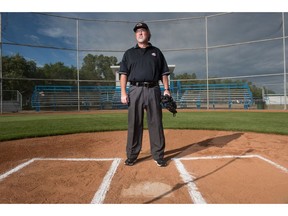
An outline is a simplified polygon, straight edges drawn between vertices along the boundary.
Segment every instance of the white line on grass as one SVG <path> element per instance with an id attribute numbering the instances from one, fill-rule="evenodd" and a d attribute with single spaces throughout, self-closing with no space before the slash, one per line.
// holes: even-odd
<path id="1" fill-rule="evenodd" d="M 94 196 L 94 197 L 91 202 L 91 204 L 102 204 L 105 198 L 107 192 L 110 186 L 110 184 L 115 173 L 119 164 L 120 164 L 121 159 L 117 158 L 119 159 L 114 159 L 114 160 L 109 170 L 106 174 L 98 190 Z"/>

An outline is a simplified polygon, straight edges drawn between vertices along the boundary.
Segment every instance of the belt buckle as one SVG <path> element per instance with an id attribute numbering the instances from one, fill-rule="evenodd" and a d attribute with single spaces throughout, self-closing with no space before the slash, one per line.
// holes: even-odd
<path id="1" fill-rule="evenodd" d="M 143 86 L 149 88 L 151 84 L 149 82 L 145 82 L 144 81 Z"/>

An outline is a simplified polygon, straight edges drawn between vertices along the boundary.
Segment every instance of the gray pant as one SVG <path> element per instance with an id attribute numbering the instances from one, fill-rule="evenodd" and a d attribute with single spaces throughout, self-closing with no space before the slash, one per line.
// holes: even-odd
<path id="1" fill-rule="evenodd" d="M 161 97 L 161 93 L 159 85 L 151 88 L 132 86 L 129 89 L 129 95 L 128 118 L 128 133 L 127 144 L 126 148 L 127 158 L 133 159 L 137 158 L 139 154 L 142 147 L 143 125 L 144 109 L 146 110 L 150 141 L 150 148 L 152 156 L 156 160 L 163 159 L 164 155 L 165 144 L 165 140 L 162 121 L 162 108 L 160 103 Z"/>

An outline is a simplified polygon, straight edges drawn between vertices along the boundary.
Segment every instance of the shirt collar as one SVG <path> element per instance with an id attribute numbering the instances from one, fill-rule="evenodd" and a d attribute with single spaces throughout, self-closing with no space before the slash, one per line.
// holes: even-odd
<path id="1" fill-rule="evenodd" d="M 140 48 L 138 44 L 137 43 L 134 47 L 135 49 Z M 151 47 L 153 45 L 149 42 L 147 47 Z"/>

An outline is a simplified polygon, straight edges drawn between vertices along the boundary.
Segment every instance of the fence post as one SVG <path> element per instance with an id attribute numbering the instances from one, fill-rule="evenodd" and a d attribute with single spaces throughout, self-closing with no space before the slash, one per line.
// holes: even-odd
<path id="1" fill-rule="evenodd" d="M 286 82 L 287 84 L 286 68 L 286 55 L 285 38 L 285 19 L 284 12 L 282 12 L 282 22 L 283 38 L 283 61 L 284 77 L 284 110 L 288 109 L 287 108 L 287 86 Z"/>
<path id="2" fill-rule="evenodd" d="M 206 106 L 207 104 L 207 109 L 209 109 L 209 63 L 208 48 L 208 19 L 206 15 L 205 17 L 205 30 L 206 46 L 206 77 L 207 87 L 206 85 L 207 91 L 207 99 Z"/>

